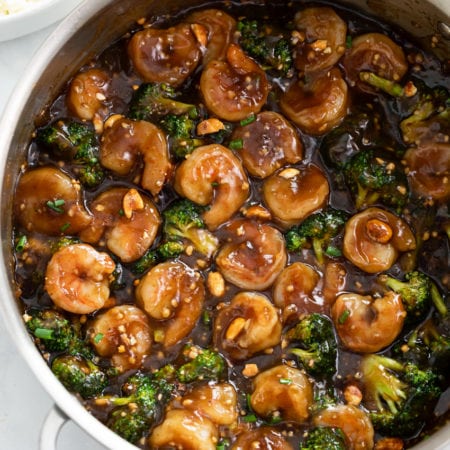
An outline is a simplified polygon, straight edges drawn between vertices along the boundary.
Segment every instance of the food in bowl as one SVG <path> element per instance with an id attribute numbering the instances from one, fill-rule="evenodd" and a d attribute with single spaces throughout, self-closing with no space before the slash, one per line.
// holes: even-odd
<path id="1" fill-rule="evenodd" d="M 81 69 L 39 120 L 16 188 L 14 201 L 16 282 L 27 328 L 58 379 L 83 402 L 91 413 L 124 438 L 142 448 L 322 448 L 325 444 L 337 448 L 409 448 L 446 420 L 445 391 L 448 386 L 448 254 L 449 82 L 442 65 L 405 35 L 373 19 L 340 7 L 292 5 L 261 7 L 228 3 L 183 11 L 177 16 L 138 20 L 137 27 Z"/>

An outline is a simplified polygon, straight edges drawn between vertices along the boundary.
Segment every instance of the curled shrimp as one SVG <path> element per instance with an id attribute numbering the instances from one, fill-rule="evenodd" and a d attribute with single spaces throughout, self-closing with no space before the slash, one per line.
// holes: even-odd
<path id="1" fill-rule="evenodd" d="M 88 333 L 90 341 L 95 350 L 100 356 L 111 358 L 112 363 L 120 372 L 140 367 L 145 359 L 149 355 L 152 344 L 152 332 L 147 315 L 137 307 L 133 305 L 120 305 L 109 309 L 105 312 L 97 316 L 88 326 Z"/>
<path id="2" fill-rule="evenodd" d="M 324 306 L 313 294 L 320 279 L 320 275 L 310 266 L 301 262 L 295 262 L 285 268 L 277 278 L 273 287 L 273 298 L 275 305 L 282 309 L 284 321 L 288 320 L 291 316 L 298 317 L 302 314 L 306 314 L 314 312 L 323 312 Z"/>
<path id="3" fill-rule="evenodd" d="M 239 434 L 236 440 L 232 445 L 231 450 L 253 450 L 256 448 L 259 450 L 293 450 L 293 448 L 282 433 L 271 427 L 266 426 L 262 426 L 252 430 L 245 431 Z"/>
<path id="4" fill-rule="evenodd" d="M 240 161 L 232 151 L 219 144 L 212 144 L 196 148 L 178 167 L 175 173 L 174 187 L 179 194 L 200 205 L 209 205 L 208 210 L 203 214 L 203 218 L 208 228 L 213 230 L 231 218 L 245 202 L 249 194 L 249 181 Z"/>
<path id="5" fill-rule="evenodd" d="M 138 74 L 147 82 L 166 83 L 173 86 L 178 86 L 182 84 L 196 68 L 202 55 L 200 45 L 194 33 L 190 24 L 182 23 L 166 29 L 147 28 L 134 34 L 128 45 L 128 54 L 133 65 Z"/>
<path id="6" fill-rule="evenodd" d="M 327 132 L 339 124 L 346 117 L 348 106 L 348 87 L 341 74 L 338 68 L 334 68 L 329 71 L 317 73 L 309 77 L 307 82 L 297 81 L 293 83 L 280 99 L 280 107 L 284 114 L 297 125 L 303 131 L 309 134 L 316 135 L 321 135 Z"/>
<path id="7" fill-rule="evenodd" d="M 132 121 L 121 117 L 113 123 L 111 127 L 106 128 L 102 136 L 100 150 L 100 161 L 103 166 L 120 176 L 125 176 L 131 173 L 139 161 L 140 156 L 143 160 L 144 166 L 140 181 L 141 186 L 155 196 L 160 192 L 164 184 L 170 176 L 172 169 L 166 138 L 163 132 L 152 123 L 144 121 Z"/>
<path id="8" fill-rule="evenodd" d="M 281 115 L 272 111 L 263 111 L 256 116 L 254 121 L 249 124 L 236 127 L 231 138 L 233 140 L 242 140 L 242 147 L 238 152 L 243 161 L 245 167 L 251 175 L 261 178 L 265 178 L 286 164 L 294 164 L 302 160 L 303 154 L 303 146 L 293 126 Z"/>
<path id="9" fill-rule="evenodd" d="M 202 25 L 206 31 L 206 39 L 205 52 L 203 56 L 203 65 L 213 60 L 225 60 L 227 49 L 233 38 L 236 27 L 236 20 L 222 10 L 212 8 L 199 11 L 195 11 L 186 18 L 187 22 L 195 25 L 198 24 Z"/>
<path id="10" fill-rule="evenodd" d="M 45 289 L 55 304 L 63 310 L 77 314 L 88 314 L 103 307 L 109 298 L 110 292 L 109 285 L 111 280 L 111 276 L 115 269 L 115 263 L 108 254 L 96 251 L 93 247 L 87 244 L 73 244 L 61 248 L 52 257 L 47 266 L 45 277 Z"/>
<path id="11" fill-rule="evenodd" d="M 214 324 L 214 337 L 215 345 L 220 348 L 232 358 L 238 360 L 244 360 L 259 352 L 271 348 L 279 343 L 281 339 L 281 322 L 279 318 L 277 310 L 267 297 L 262 294 L 254 292 L 239 292 L 232 300 L 230 304 L 220 309 Z"/>
<path id="12" fill-rule="evenodd" d="M 262 417 L 269 419 L 275 416 L 280 417 L 284 420 L 293 421 L 299 423 L 305 422 L 309 416 L 309 409 L 313 402 L 313 391 L 311 383 L 306 375 L 301 370 L 285 365 L 279 365 L 265 371 L 256 376 L 253 383 L 253 391 L 250 398 L 250 403 L 253 410 Z"/>
<path id="13" fill-rule="evenodd" d="M 72 235 L 78 233 L 89 225 L 92 218 L 85 208 L 82 201 L 80 186 L 76 181 L 57 168 L 48 166 L 26 171 L 20 178 L 16 189 L 14 211 L 19 223 L 28 230 L 49 235 L 60 235 L 63 231 Z"/>
<path id="14" fill-rule="evenodd" d="M 80 237 L 83 241 L 93 244 L 97 243 L 104 236 L 107 248 L 120 258 L 125 263 L 133 261 L 143 256 L 155 239 L 161 220 L 157 209 L 151 200 L 146 196 L 140 193 L 136 189 L 118 188 L 112 188 L 102 193 L 94 199 L 90 206 L 94 218 L 90 226 L 85 229 L 80 233 Z"/>
<path id="15" fill-rule="evenodd" d="M 392 292 L 388 292 L 384 297 L 377 297 L 365 296 L 354 293 L 345 293 L 338 296 L 331 309 L 331 315 L 338 334 L 345 347 L 355 352 L 366 353 L 376 352 L 391 344 L 401 332 L 406 315 L 400 296 Z"/>
<path id="16" fill-rule="evenodd" d="M 107 102 L 108 94 L 108 88 L 111 80 L 107 73 L 99 69 L 94 68 L 77 74 L 70 83 L 68 94 L 66 98 L 68 109 L 79 118 L 83 120 L 93 120 L 95 116 L 106 117 L 108 110 Z"/>
<path id="17" fill-rule="evenodd" d="M 225 229 L 225 235 L 229 240 L 221 248 L 216 258 L 217 267 L 226 280 L 243 289 L 263 290 L 271 286 L 274 281 L 284 268 L 287 260 L 285 242 L 281 233 L 275 228 L 267 224 L 260 223 L 254 220 L 244 219 L 238 219 L 227 225 Z"/>
<path id="18" fill-rule="evenodd" d="M 326 7 L 311 7 L 300 11 L 295 15 L 294 24 L 299 33 L 294 33 L 294 38 L 298 41 L 295 47 L 295 65 L 298 70 L 305 73 L 328 69 L 335 65 L 344 53 L 346 48 L 347 26 L 345 22 L 336 13 L 332 8 Z"/>
<path id="19" fill-rule="evenodd" d="M 137 304 L 142 307 L 150 317 L 156 321 L 155 340 L 167 347 L 175 345 L 188 335 L 195 326 L 201 314 L 205 297 L 205 288 L 200 273 L 190 268 L 182 262 L 168 261 L 155 266 L 141 278 L 135 292 Z"/>
<path id="20" fill-rule="evenodd" d="M 209 419 L 186 409 L 171 409 L 166 414 L 161 424 L 154 428 L 148 441 L 151 449 L 160 449 L 173 448 L 187 450 L 216 450 L 219 437 L 218 427 Z"/>
<path id="21" fill-rule="evenodd" d="M 269 91 L 269 84 L 264 71 L 254 60 L 247 56 L 237 44 L 229 44 L 225 61 L 212 60 L 203 70 L 200 81 L 200 88 L 206 107 L 214 114 L 223 119 L 231 121 L 238 121 L 247 117 L 251 114 L 258 113 L 266 102 Z"/>
<path id="22" fill-rule="evenodd" d="M 305 217 L 324 206 L 328 200 L 330 190 L 328 181 L 322 170 L 312 164 L 300 168 L 292 167 L 282 169 L 276 172 L 265 180 L 263 186 L 263 194 L 264 200 L 269 209 L 278 221 L 285 227 L 289 227 L 302 221 Z"/>

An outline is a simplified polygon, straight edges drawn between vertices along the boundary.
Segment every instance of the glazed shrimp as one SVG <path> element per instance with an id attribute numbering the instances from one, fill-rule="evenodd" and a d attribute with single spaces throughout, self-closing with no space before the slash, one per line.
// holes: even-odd
<path id="1" fill-rule="evenodd" d="M 186 22 L 193 24 L 194 28 L 198 24 L 202 25 L 206 31 L 206 43 L 205 50 L 202 61 L 205 65 L 213 60 L 224 60 L 226 57 L 227 48 L 232 41 L 236 27 L 236 23 L 235 19 L 223 11 L 216 9 L 208 9 L 194 12 L 186 18 Z"/>
<path id="2" fill-rule="evenodd" d="M 45 289 L 55 304 L 66 311 L 78 314 L 88 314 L 103 307 L 109 298 L 110 292 L 109 285 L 111 280 L 111 276 L 115 269 L 115 263 L 108 254 L 99 252 L 87 244 L 74 244 L 63 247 L 54 254 L 48 263 L 45 276 Z"/>
<path id="3" fill-rule="evenodd" d="M 102 193 L 91 203 L 90 208 L 93 213 L 94 218 L 90 226 L 85 229 L 80 233 L 80 237 L 83 241 L 93 244 L 97 243 L 104 236 L 107 248 L 120 258 L 125 263 L 133 261 L 141 257 L 152 244 L 157 234 L 161 220 L 157 209 L 150 199 L 135 189 L 119 188 L 112 188 Z"/>
<path id="4" fill-rule="evenodd" d="M 20 178 L 16 189 L 14 211 L 19 223 L 28 230 L 49 235 L 59 235 L 63 232 L 74 235 L 78 233 L 89 225 L 92 218 L 83 205 L 80 186 L 76 181 L 57 168 L 48 166 L 26 171 Z"/>
<path id="5" fill-rule="evenodd" d="M 263 196 L 265 202 L 277 221 L 285 227 L 289 227 L 302 221 L 306 216 L 323 207 L 327 203 L 330 189 L 328 181 L 322 170 L 312 164 L 303 167 L 297 168 L 292 167 L 279 170 L 265 180 L 263 187 Z"/>
<path id="6" fill-rule="evenodd" d="M 368 416 L 365 412 L 353 405 L 337 405 L 322 410 L 312 418 L 314 426 L 324 426 L 340 428 L 346 436 L 346 441 L 349 450 L 370 450 L 374 448 L 374 430 L 371 422 Z"/>
<path id="7" fill-rule="evenodd" d="M 181 23 L 177 25 L 166 29 L 147 28 L 134 34 L 128 45 L 128 54 L 133 65 L 138 74 L 147 82 L 166 83 L 173 86 L 179 86 L 187 79 L 196 68 L 202 55 L 201 51 L 201 47 L 192 29 L 191 25 L 185 23 Z"/>
<path id="8" fill-rule="evenodd" d="M 281 322 L 279 318 L 277 310 L 267 297 L 263 294 L 252 292 L 241 292 L 232 299 L 230 304 L 220 309 L 214 324 L 214 341 L 216 346 L 220 348 L 232 358 L 236 360 L 243 360 L 248 358 L 257 353 L 270 348 L 278 344 L 281 339 Z"/>
<path id="9" fill-rule="evenodd" d="M 338 334 L 344 346 L 354 352 L 367 353 L 377 352 L 391 344 L 401 332 L 406 315 L 400 295 L 389 292 L 383 297 L 377 297 L 365 296 L 354 293 L 345 293 L 338 296 L 331 309 L 331 316 L 333 320 Z"/>
<path id="10" fill-rule="evenodd" d="M 238 437 L 232 446 L 230 450 L 253 450 L 256 448 L 259 450 L 293 450 L 293 448 L 283 435 L 282 433 L 273 428 L 265 426 L 260 426 L 262 427 L 253 430 L 245 431 L 238 435 Z"/>
<path id="11" fill-rule="evenodd" d="M 282 309 L 283 313 L 283 318 L 286 322 L 291 316 L 298 317 L 300 315 L 315 312 L 323 312 L 325 303 L 313 294 L 320 279 L 320 275 L 315 270 L 305 263 L 299 262 L 295 262 L 284 269 L 275 281 L 273 288 L 273 299 L 276 306 Z"/>
<path id="12" fill-rule="evenodd" d="M 66 98 L 68 109 L 80 119 L 92 121 L 96 116 L 102 118 L 106 117 L 108 112 L 107 100 L 108 96 L 108 88 L 111 80 L 108 74 L 99 69 L 90 69 L 76 75 L 70 84 L 68 94 Z"/>
<path id="13" fill-rule="evenodd" d="M 253 122 L 244 126 L 238 126 L 234 131 L 231 138 L 233 141 L 242 140 L 242 148 L 238 151 L 245 167 L 251 175 L 261 178 L 265 178 L 286 164 L 294 164 L 302 160 L 303 154 L 303 146 L 293 126 L 281 115 L 272 111 L 265 111 L 258 114 Z"/>
<path id="14" fill-rule="evenodd" d="M 229 240 L 221 248 L 216 258 L 217 267 L 227 281 L 243 289 L 264 290 L 270 286 L 286 265 L 287 257 L 285 242 L 281 233 L 275 228 L 267 224 L 263 224 L 253 220 L 239 219 L 229 223 L 225 229 L 225 237 Z"/>
<path id="15" fill-rule="evenodd" d="M 231 121 L 238 121 L 247 117 L 251 114 L 258 113 L 266 102 L 269 91 L 269 85 L 265 72 L 256 62 L 246 55 L 242 49 L 236 44 L 229 44 L 225 61 L 212 60 L 203 70 L 200 81 L 200 89 L 206 106 L 212 113 L 220 118 Z"/>
<path id="16" fill-rule="evenodd" d="M 313 391 L 311 383 L 306 375 L 298 369 L 285 365 L 279 365 L 263 372 L 256 376 L 253 383 L 253 391 L 250 398 L 250 403 L 253 410 L 259 415 L 264 418 L 269 419 L 275 416 L 280 417 L 284 420 L 302 423 L 308 419 L 309 415 L 309 409 L 313 402 Z"/>
<path id="17" fill-rule="evenodd" d="M 245 202 L 249 194 L 249 181 L 240 161 L 231 150 L 218 144 L 212 144 L 196 148 L 187 159 L 180 164 L 175 173 L 174 187 L 179 194 L 200 205 L 209 205 L 208 209 L 202 216 L 209 230 L 214 230 L 233 216 Z"/>
<path id="18" fill-rule="evenodd" d="M 88 327 L 88 333 L 91 344 L 99 356 L 111 358 L 112 363 L 120 372 L 141 367 L 142 363 L 149 354 L 152 346 L 152 332 L 147 315 L 141 310 L 135 306 L 131 305 L 120 305 L 109 309 L 95 318 Z"/>
<path id="19" fill-rule="evenodd" d="M 339 124 L 346 117 L 348 106 L 348 87 L 341 75 L 339 69 L 334 68 L 329 71 L 317 73 L 309 77 L 307 82 L 299 81 L 294 82 L 280 99 L 280 106 L 283 113 L 298 126 L 303 131 L 309 134 L 316 135 L 321 135 L 327 132 Z"/>
<path id="20" fill-rule="evenodd" d="M 168 347 L 175 345 L 188 335 L 192 330 L 201 314 L 205 296 L 205 289 L 203 280 L 200 274 L 181 262 L 171 261 L 159 264 L 146 273 L 137 286 L 135 293 L 137 304 L 142 307 L 151 318 L 157 321 L 156 329 L 157 341 Z"/>
<path id="21" fill-rule="evenodd" d="M 311 7 L 298 12 L 295 16 L 294 21 L 297 33 L 293 32 L 293 37 L 298 41 L 295 47 L 295 55 L 294 59 L 297 70 L 304 73 L 328 69 L 335 65 L 344 53 L 346 48 L 347 26 L 345 22 L 340 18 L 332 8 L 326 7 Z"/>
<path id="22" fill-rule="evenodd" d="M 402 219 L 391 213 L 380 208 L 373 207 L 365 210 L 355 215 L 346 223 L 345 227 L 343 243 L 343 255 L 356 266 L 362 270 L 369 273 L 375 273 L 387 270 L 394 264 L 400 252 L 404 252 L 412 250 L 416 247 L 416 243 L 414 235 L 406 222 Z"/>
<path id="23" fill-rule="evenodd" d="M 139 161 L 140 156 L 143 160 L 144 166 L 140 181 L 141 186 L 155 196 L 159 193 L 172 172 L 172 168 L 166 139 L 164 133 L 152 123 L 144 121 L 132 121 L 121 117 L 113 123 L 110 127 L 106 128 L 102 136 L 100 150 L 100 161 L 103 166 L 120 176 L 125 176 L 131 173 Z"/>

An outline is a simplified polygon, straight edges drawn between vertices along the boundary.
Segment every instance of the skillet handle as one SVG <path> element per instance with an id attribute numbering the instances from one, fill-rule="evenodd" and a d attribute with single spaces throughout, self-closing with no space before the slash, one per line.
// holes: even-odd
<path id="1" fill-rule="evenodd" d="M 39 450 L 56 450 L 57 439 L 59 435 L 62 426 L 70 419 L 59 409 L 57 405 L 54 405 L 48 414 L 45 420 L 41 432 L 40 437 L 40 441 Z"/>

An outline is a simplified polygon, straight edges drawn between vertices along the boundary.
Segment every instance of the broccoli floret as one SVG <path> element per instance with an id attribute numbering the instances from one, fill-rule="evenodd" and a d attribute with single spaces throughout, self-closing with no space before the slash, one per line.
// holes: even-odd
<path id="1" fill-rule="evenodd" d="M 180 95 L 170 86 L 163 83 L 159 84 L 155 83 L 144 83 L 135 92 L 131 100 L 129 107 L 129 117 L 136 120 L 158 121 L 163 117 L 172 114 L 176 115 L 187 114 L 195 109 L 194 105 L 181 102 L 175 99 Z"/>
<path id="2" fill-rule="evenodd" d="M 80 182 L 87 188 L 93 188 L 101 184 L 104 179 L 105 175 L 104 171 L 100 165 L 98 157 L 99 149 L 98 141 L 95 132 L 91 126 L 68 119 L 60 119 L 46 127 L 38 130 L 36 138 L 37 142 L 52 150 L 54 154 L 66 160 L 72 161 L 74 164 L 78 165 L 77 172 Z"/>
<path id="3" fill-rule="evenodd" d="M 53 241 L 51 244 L 51 253 L 55 253 L 62 248 L 67 246 L 70 245 L 77 244 L 81 242 L 79 238 L 71 236 L 62 236 L 62 237 L 57 240 L 58 241 Z"/>
<path id="4" fill-rule="evenodd" d="M 208 349 L 204 349 L 188 346 L 183 353 L 190 355 L 195 352 L 195 356 L 188 362 L 179 367 L 176 373 L 178 380 L 183 383 L 188 383 L 201 380 L 213 380 L 217 381 L 221 379 L 225 371 L 226 363 L 223 357 L 217 352 Z"/>
<path id="5" fill-rule="evenodd" d="M 345 436 L 343 432 L 340 428 L 328 427 L 315 427 L 309 431 L 307 437 L 300 445 L 299 450 L 321 450 L 325 449 L 330 450 L 343 450 L 347 449 Z"/>
<path id="6" fill-rule="evenodd" d="M 113 431 L 120 436 L 131 443 L 136 443 L 144 434 L 149 428 L 149 419 L 144 415 L 140 409 L 129 408 L 128 406 L 122 406 L 114 409 L 110 414 L 106 425 Z"/>
<path id="7" fill-rule="evenodd" d="M 292 328 L 287 332 L 286 336 L 289 341 L 294 343 L 295 347 L 290 347 L 289 352 L 297 356 L 307 372 L 313 375 L 325 377 L 331 377 L 336 371 L 337 344 L 332 323 L 328 318 L 317 313 L 313 313 L 304 317 Z"/>
<path id="8" fill-rule="evenodd" d="M 301 249 L 308 245 L 312 245 L 318 262 L 323 265 L 325 254 L 329 256 L 340 256 L 340 250 L 331 244 L 332 239 L 338 235 L 343 228 L 349 216 L 345 211 L 328 208 L 321 212 L 310 215 L 299 225 L 293 227 L 285 233 L 287 249 L 290 251 L 296 251 Z"/>
<path id="9" fill-rule="evenodd" d="M 380 202 L 387 206 L 390 206 L 398 210 L 402 209 L 406 203 L 409 195 L 407 179 L 403 169 L 399 163 L 385 156 L 383 152 L 370 149 L 363 149 L 351 157 L 344 167 L 343 172 L 345 182 L 354 198 L 356 208 L 358 209 Z"/>
<path id="10" fill-rule="evenodd" d="M 54 374 L 69 391 L 80 394 L 85 399 L 93 397 L 99 394 L 105 389 L 108 384 L 108 377 L 98 366 L 91 361 L 79 355 L 63 355 L 55 358 L 51 365 L 51 369 Z"/>
<path id="11" fill-rule="evenodd" d="M 281 35 L 274 35 L 270 33 L 270 28 L 255 20 L 241 19 L 236 26 L 239 32 L 239 42 L 244 51 L 261 64 L 264 70 L 270 70 L 285 76 L 291 75 L 293 68 L 293 60 L 290 40 Z"/>
<path id="12" fill-rule="evenodd" d="M 190 241 L 196 250 L 209 258 L 215 252 L 218 247 L 218 241 L 217 237 L 205 228 L 205 224 L 202 217 L 203 208 L 186 199 L 181 199 L 170 204 L 163 212 L 164 223 L 163 228 L 164 239 L 167 241 L 181 241 L 186 239 Z"/>
<path id="13" fill-rule="evenodd" d="M 438 376 L 430 369 L 421 370 L 418 366 L 412 363 L 402 363 L 394 359 L 378 354 L 371 354 L 363 357 L 361 364 L 362 378 L 364 385 L 366 399 L 371 403 L 369 415 L 376 431 L 386 435 L 404 438 L 412 437 L 418 433 L 427 419 L 441 393 Z"/>

